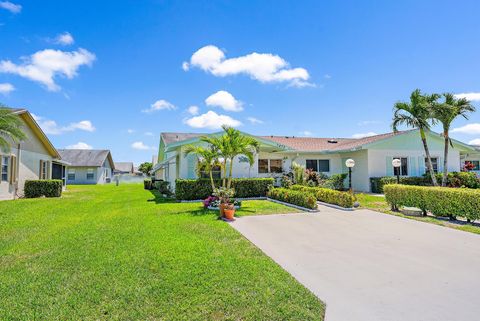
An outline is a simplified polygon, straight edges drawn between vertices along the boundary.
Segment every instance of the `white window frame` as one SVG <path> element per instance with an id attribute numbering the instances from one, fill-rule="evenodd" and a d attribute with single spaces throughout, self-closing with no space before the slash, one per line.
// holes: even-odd
<path id="1" fill-rule="evenodd" d="M 95 178 L 95 174 L 93 169 L 91 168 L 87 168 L 86 176 L 86 180 L 94 180 Z M 91 175 L 91 177 L 88 176 Z"/>
<path id="2" fill-rule="evenodd" d="M 275 158 L 271 159 L 263 158 L 259 158 L 257 164 L 257 170 L 258 174 L 281 174 L 283 171 L 283 160 L 281 159 Z M 281 161 L 281 172 L 272 172 L 271 169 L 271 162 L 272 160 L 279 161 Z M 267 172 L 260 172 L 259 168 L 260 162 L 260 160 L 267 160 Z"/>
<path id="3" fill-rule="evenodd" d="M 9 182 L 9 180 L 10 172 L 9 174 L 10 168 L 10 156 L 6 155 L 1 155 L 1 159 L 0 164 L 1 165 L 0 170 L 0 181 L 3 182 Z M 6 179 L 3 179 L 4 175 L 5 173 L 6 175 Z M 4 174 L 4 167 L 6 171 Z"/>
<path id="4" fill-rule="evenodd" d="M 331 171 L 331 160 L 329 159 L 306 159 L 305 162 L 305 166 L 308 170 L 309 168 L 307 166 L 307 161 L 314 161 L 316 162 L 316 166 L 317 168 L 316 172 L 323 173 L 330 173 Z M 328 161 L 328 171 L 321 171 L 319 170 L 320 166 L 319 167 L 320 161 Z"/>
<path id="5" fill-rule="evenodd" d="M 76 179 L 76 170 L 73 168 L 68 168 L 67 175 L 67 181 L 75 181 Z M 70 175 L 73 175 L 73 179 L 70 178 Z"/>
<path id="6" fill-rule="evenodd" d="M 432 166 L 434 170 L 434 173 L 439 173 L 439 157 L 435 156 L 434 156 L 432 157 L 431 158 L 432 162 Z M 429 169 L 428 171 L 427 158 L 428 157 L 424 157 L 425 169 L 425 173 L 428 173 Z M 435 159 L 436 161 L 435 163 L 437 168 L 435 169 L 433 160 Z"/>
<path id="7" fill-rule="evenodd" d="M 402 170 L 402 164 L 398 169 L 400 172 L 400 176 L 404 176 L 405 177 L 409 176 L 410 170 L 409 161 L 409 157 L 407 156 L 396 156 L 392 158 L 394 159 L 398 159 L 401 161 L 403 160 L 401 159 L 406 159 L 406 166 L 407 172 L 406 174 L 402 174 L 401 168 Z M 396 168 L 391 165 L 393 168 L 393 175 L 396 176 L 397 176 L 395 173 Z"/>

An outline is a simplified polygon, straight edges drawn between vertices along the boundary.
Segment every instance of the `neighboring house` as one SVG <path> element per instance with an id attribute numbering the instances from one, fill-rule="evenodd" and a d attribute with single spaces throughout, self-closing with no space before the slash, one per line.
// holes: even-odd
<path id="1" fill-rule="evenodd" d="M 53 179 L 62 179 L 65 187 L 65 162 L 61 160 L 59 153 L 52 144 L 29 112 L 25 109 L 12 109 L 12 113 L 17 114 L 23 122 L 22 129 L 28 138 L 18 143 L 11 142 L 11 150 L 7 153 L 0 150 L 0 200 L 14 199 L 23 196 L 24 185 L 26 180 Z"/>
<path id="2" fill-rule="evenodd" d="M 114 172 L 113 170 L 114 175 L 119 174 L 133 174 L 135 173 L 134 164 L 131 162 L 115 162 L 115 167 Z"/>
<path id="3" fill-rule="evenodd" d="M 115 168 L 115 166 L 111 154 L 109 150 L 91 150 L 69 149 L 60 149 L 59 152 L 63 160 L 64 160 L 71 164 L 67 168 L 67 184 L 102 184 L 111 182 L 112 172 Z"/>
<path id="4" fill-rule="evenodd" d="M 254 164 L 251 168 L 244 157 L 237 157 L 234 164 L 233 171 L 234 177 L 281 177 L 282 173 L 289 172 L 293 161 L 310 169 L 330 175 L 348 172 L 345 161 L 350 158 L 355 160 L 355 166 L 352 171 L 352 180 L 353 188 L 358 191 L 370 191 L 370 177 L 393 176 L 396 172 L 392 165 L 392 159 L 401 158 L 402 166 L 398 169 L 401 176 L 421 176 L 426 172 L 425 159 L 425 154 L 418 130 L 409 130 L 396 133 L 388 133 L 359 139 L 345 138 L 322 138 L 279 136 L 254 136 L 260 143 L 260 152 L 256 155 Z M 162 133 L 159 147 L 158 162 L 153 166 L 156 179 L 163 179 L 170 182 L 173 189 L 176 178 L 197 178 L 196 170 L 197 158 L 194 154 L 184 156 L 185 146 L 189 144 L 202 144 L 199 137 L 206 134 L 176 133 Z M 480 152 L 473 147 L 458 141 L 454 140 L 449 152 L 449 171 L 459 171 L 465 160 L 476 161 L 480 160 Z M 441 135 L 433 132 L 427 132 L 427 138 L 435 171 L 439 172 L 443 171 L 443 162 L 444 140 Z M 221 173 L 217 170 L 213 174 L 218 178 Z M 208 135 L 222 135 L 221 132 Z"/>

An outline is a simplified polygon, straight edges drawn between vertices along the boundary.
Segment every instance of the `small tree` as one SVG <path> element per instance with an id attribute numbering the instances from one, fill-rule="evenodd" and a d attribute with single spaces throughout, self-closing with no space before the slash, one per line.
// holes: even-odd
<path id="1" fill-rule="evenodd" d="M 434 171 L 428 146 L 425 132 L 430 129 L 430 125 L 429 121 L 432 120 L 432 112 L 433 106 L 440 96 L 438 94 L 426 95 L 422 94 L 420 90 L 416 89 L 410 96 L 410 102 L 397 102 L 394 106 L 394 114 L 392 122 L 392 127 L 394 132 L 397 132 L 400 125 L 406 125 L 406 126 L 419 129 L 421 138 L 426 155 L 428 171 L 430 174 L 433 185 L 438 186 Z"/>
<path id="2" fill-rule="evenodd" d="M 23 123 L 19 116 L 11 112 L 13 111 L 0 103 L 0 149 L 5 152 L 9 152 L 11 148 L 10 141 L 17 142 L 21 141 L 27 138 L 26 134 L 23 132 L 22 127 Z"/>
<path id="3" fill-rule="evenodd" d="M 149 175 L 153 167 L 153 164 L 150 162 L 145 162 L 141 164 L 140 165 L 138 169 L 138 170 L 146 175 Z"/>
<path id="4" fill-rule="evenodd" d="M 432 115 L 433 119 L 442 123 L 444 140 L 444 161 L 442 182 L 442 186 L 446 186 L 448 173 L 448 155 L 449 145 L 453 147 L 452 141 L 449 136 L 449 131 L 452 123 L 457 117 L 461 116 L 466 119 L 468 119 L 468 113 L 475 112 L 475 107 L 465 98 L 456 99 L 454 95 L 450 93 L 443 94 L 444 100 L 443 102 L 433 105 Z"/>
<path id="5" fill-rule="evenodd" d="M 201 146 L 187 145 L 184 153 L 185 156 L 191 153 L 196 154 L 199 160 L 197 164 L 197 171 L 200 173 L 202 170 L 208 173 L 211 181 L 212 191 L 216 189 L 215 184 L 213 179 L 213 175 L 212 171 L 215 166 L 221 165 L 219 161 L 219 154 L 217 149 L 212 145 L 206 148 Z"/>

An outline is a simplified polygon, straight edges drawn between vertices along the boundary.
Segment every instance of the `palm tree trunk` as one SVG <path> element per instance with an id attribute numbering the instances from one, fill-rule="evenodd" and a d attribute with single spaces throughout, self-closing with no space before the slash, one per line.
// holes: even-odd
<path id="1" fill-rule="evenodd" d="M 432 181 L 433 186 L 438 186 L 438 182 L 437 182 L 433 168 L 429 151 L 426 138 L 425 132 L 421 127 L 420 132 L 422 141 L 426 155 L 427 159 L 427 164 L 428 170 L 430 174 Z"/>
<path id="2" fill-rule="evenodd" d="M 444 140 L 445 138 L 444 147 L 444 164 L 442 181 L 442 185 L 444 188 L 447 184 L 448 168 L 448 161 L 449 141 L 449 134 L 447 130 L 445 133 L 444 131 Z"/>
<path id="3" fill-rule="evenodd" d="M 232 177 L 233 165 L 233 157 L 230 161 L 229 175 L 227 188 L 230 188 L 231 186 Z"/>
<path id="4" fill-rule="evenodd" d="M 225 188 L 226 186 L 226 159 L 224 160 L 223 169 L 222 169 L 223 171 L 222 186 L 223 187 Z"/>
<path id="5" fill-rule="evenodd" d="M 212 188 L 212 193 L 215 189 L 215 186 L 213 178 L 212 169 L 210 168 L 209 174 L 211 182 Z"/>

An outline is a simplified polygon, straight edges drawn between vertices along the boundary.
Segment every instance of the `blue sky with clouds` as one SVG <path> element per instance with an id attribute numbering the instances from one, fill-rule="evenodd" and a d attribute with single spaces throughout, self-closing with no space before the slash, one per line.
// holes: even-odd
<path id="1" fill-rule="evenodd" d="M 468 93 L 480 109 L 480 3 L 473 1 L 177 1 L 0 1 L 0 102 L 13 107 L 24 107 L 33 112 L 57 148 L 73 146 L 111 149 L 115 160 L 140 162 L 150 160 L 159 141 L 161 131 L 212 132 L 223 122 L 253 134 L 301 135 L 349 137 L 389 131 L 393 102 L 407 99 L 412 90 L 419 88 L 427 92 Z M 457 120 L 453 136 L 466 142 L 480 139 L 480 110 L 469 121 Z"/>

